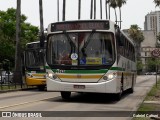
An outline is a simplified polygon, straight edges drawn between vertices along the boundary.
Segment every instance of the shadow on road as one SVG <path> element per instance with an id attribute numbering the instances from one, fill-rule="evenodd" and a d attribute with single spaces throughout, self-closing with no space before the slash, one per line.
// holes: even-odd
<path id="1" fill-rule="evenodd" d="M 72 93 L 71 96 L 71 98 L 67 100 L 62 99 L 61 96 L 56 97 L 48 99 L 47 100 L 47 101 L 52 102 L 65 102 L 80 103 L 95 104 L 116 104 L 118 101 L 115 100 L 115 96 L 112 94 L 95 93 Z M 129 95 L 127 91 L 125 91 L 122 95 L 122 96 L 121 100 L 128 96 Z"/>

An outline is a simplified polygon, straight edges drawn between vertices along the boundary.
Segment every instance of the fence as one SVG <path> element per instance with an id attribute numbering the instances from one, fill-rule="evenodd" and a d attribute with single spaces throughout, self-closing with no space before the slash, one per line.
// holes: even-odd
<path id="1" fill-rule="evenodd" d="M 25 82 L 25 78 L 22 74 L 21 72 L 15 72 L 0 70 L 0 92 L 2 92 L 10 90 L 19 90 L 28 88 L 28 87 Z M 14 77 L 16 78 L 13 78 Z"/>

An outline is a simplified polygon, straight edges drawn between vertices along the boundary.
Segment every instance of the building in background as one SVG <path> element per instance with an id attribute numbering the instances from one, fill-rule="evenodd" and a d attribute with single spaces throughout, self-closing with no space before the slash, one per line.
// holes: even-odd
<path id="1" fill-rule="evenodd" d="M 160 11 L 156 11 L 148 13 L 145 17 L 144 28 L 144 30 L 153 30 L 155 35 L 156 36 L 160 31 Z"/>
<path id="2" fill-rule="evenodd" d="M 145 39 L 144 40 L 141 44 L 141 58 L 143 66 L 142 72 L 144 73 L 149 71 L 147 65 L 147 61 L 150 59 L 148 58 L 152 58 L 151 52 L 155 49 L 156 49 L 156 45 L 157 41 L 156 39 L 155 32 L 154 30 L 144 30 L 143 33 Z"/>

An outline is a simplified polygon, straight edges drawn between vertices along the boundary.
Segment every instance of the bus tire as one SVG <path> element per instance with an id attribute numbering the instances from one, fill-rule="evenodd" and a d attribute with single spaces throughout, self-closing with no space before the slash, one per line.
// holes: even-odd
<path id="1" fill-rule="evenodd" d="M 66 100 L 70 98 L 71 94 L 71 92 L 62 91 L 61 93 L 61 97 L 64 99 L 66 99 Z"/>
<path id="2" fill-rule="evenodd" d="M 39 91 L 44 91 L 45 89 L 45 85 L 41 85 L 37 86 Z"/>
<path id="3" fill-rule="evenodd" d="M 115 98 L 117 101 L 121 100 L 122 95 L 123 91 L 123 75 L 122 73 L 121 83 L 120 92 L 116 94 L 115 93 Z"/>

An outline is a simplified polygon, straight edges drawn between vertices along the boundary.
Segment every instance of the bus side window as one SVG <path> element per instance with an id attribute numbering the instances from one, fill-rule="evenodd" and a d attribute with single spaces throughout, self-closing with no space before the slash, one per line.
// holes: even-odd
<path id="1" fill-rule="evenodd" d="M 119 37 L 116 37 L 117 42 L 118 46 L 122 46 L 123 47 L 124 46 L 124 42 L 123 35 L 121 33 Z"/>

